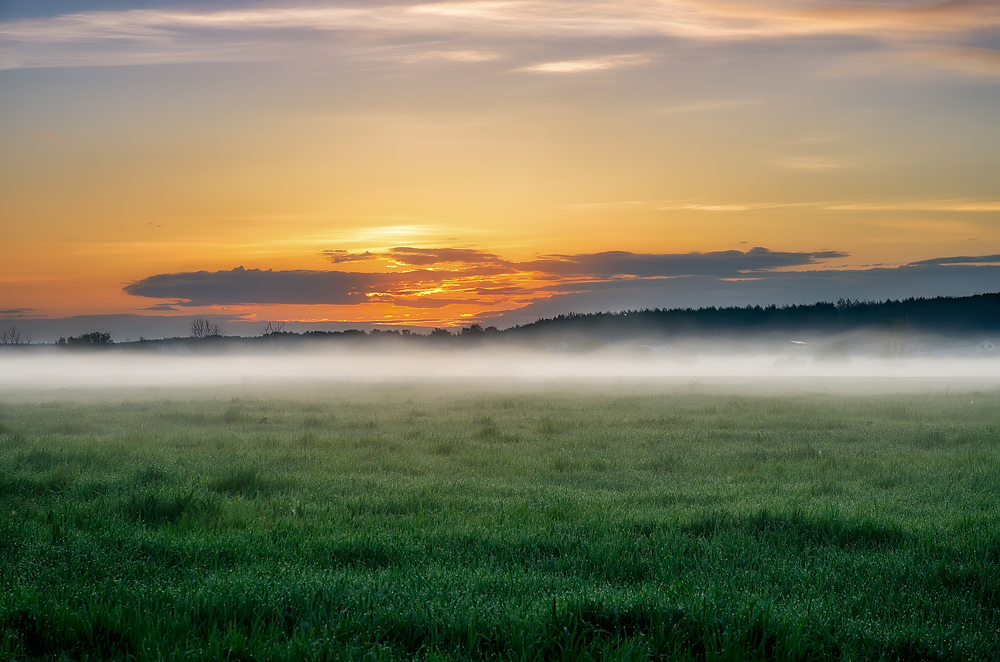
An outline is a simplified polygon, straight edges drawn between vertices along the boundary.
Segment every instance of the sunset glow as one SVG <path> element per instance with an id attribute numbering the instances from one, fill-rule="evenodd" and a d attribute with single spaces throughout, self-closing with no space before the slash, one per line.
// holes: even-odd
<path id="1" fill-rule="evenodd" d="M 112 331 L 121 316 L 144 316 L 151 336 L 164 320 L 209 315 L 229 321 L 233 332 L 257 333 L 266 321 L 282 320 L 291 328 L 454 327 L 475 323 L 503 327 L 566 312 L 967 294 L 1000 290 L 1000 6 L 996 2 L 699 0 L 220 3 L 17 0 L 0 6 L 0 322 L 31 327 L 32 321 L 102 315 Z"/>

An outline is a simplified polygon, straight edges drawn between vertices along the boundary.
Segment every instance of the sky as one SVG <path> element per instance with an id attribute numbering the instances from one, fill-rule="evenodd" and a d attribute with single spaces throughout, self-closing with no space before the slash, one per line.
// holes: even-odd
<path id="1" fill-rule="evenodd" d="M 0 325 L 36 329 L 36 341 L 102 329 L 118 339 L 180 335 L 194 316 L 209 317 L 234 334 L 257 335 L 273 320 L 292 330 L 323 328 L 509 326 L 568 312 L 966 295 L 1000 290 L 1000 4 L 994 1 L 634 0 L 523 0 L 316 2 L 220 2 L 0 0 Z"/>

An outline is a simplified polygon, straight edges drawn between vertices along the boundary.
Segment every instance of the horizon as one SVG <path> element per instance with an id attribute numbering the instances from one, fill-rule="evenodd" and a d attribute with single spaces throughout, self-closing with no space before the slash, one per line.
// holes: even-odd
<path id="1" fill-rule="evenodd" d="M 108 317 L 92 316 L 65 319 L 29 320 L 26 326 L 13 323 L 0 329 L 0 347 L 69 346 L 78 349 L 179 341 L 256 340 L 284 337 L 331 337 L 380 336 L 422 339 L 439 335 L 478 341 L 519 332 L 535 333 L 520 339 L 519 344 L 536 345 L 541 338 L 579 341 L 617 332 L 619 342 L 690 341 L 706 329 L 734 344 L 728 351 L 756 342 L 807 336 L 827 342 L 834 338 L 870 346 L 885 341 L 885 333 L 891 335 L 900 352 L 912 342 L 967 341 L 973 337 L 992 342 L 1000 329 L 994 316 L 979 308 L 1000 296 L 1000 291 L 961 297 L 911 297 L 906 299 L 821 301 L 805 304 L 649 308 L 585 313 L 571 312 L 504 327 L 471 323 L 458 327 L 416 327 L 405 325 L 342 325 L 336 329 L 324 324 L 296 325 L 288 329 L 285 322 L 267 322 L 263 329 L 246 323 L 233 332 L 211 317 L 190 317 L 183 332 L 116 337 L 106 330 Z M 149 329 L 150 318 L 133 316 L 133 321 Z M 600 328 L 583 326 L 593 319 L 602 319 Z M 615 343 L 606 336 L 598 344 L 607 347 Z M 727 314 L 721 318 L 705 317 L 717 313 Z M 789 342 L 801 345 L 808 344 L 797 339 Z M 121 324 L 121 316 L 110 316 Z M 54 328 L 63 335 L 52 335 Z M 39 339 L 38 332 L 49 335 Z"/>
<path id="2" fill-rule="evenodd" d="M 247 332 L 273 321 L 294 329 L 511 327 L 562 314 L 662 309 L 964 296 L 995 291 L 1000 280 L 1000 125 L 1000 6 L 987 2 L 756 0 L 739 3 L 694 0 L 443 2 L 234 2 L 12 0 L 0 6 L 0 217 L 0 327 L 68 328 L 54 337 L 100 330 L 119 338 L 183 333 L 194 316 Z"/>

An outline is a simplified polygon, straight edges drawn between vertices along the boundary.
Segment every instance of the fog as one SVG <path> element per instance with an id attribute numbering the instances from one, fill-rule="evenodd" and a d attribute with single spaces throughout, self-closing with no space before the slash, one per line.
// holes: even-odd
<path id="1" fill-rule="evenodd" d="M 88 353 L 62 352 L 0 354 L 0 398 L 93 393 L 103 391 L 126 392 L 126 397 L 156 397 L 158 389 L 223 396 L 265 396 L 294 387 L 403 383 L 456 384 L 470 390 L 485 390 L 493 387 L 583 385 L 626 389 L 629 385 L 690 390 L 704 389 L 755 392 L 875 392 L 989 390 L 1000 388 L 1000 358 L 984 357 L 900 358 L 854 357 L 832 361 L 811 357 L 792 346 L 788 352 L 681 356 L 659 353 L 648 347 L 574 352 L 505 349 L 379 350 L 334 350 L 264 354 L 168 355 L 108 351 Z"/>

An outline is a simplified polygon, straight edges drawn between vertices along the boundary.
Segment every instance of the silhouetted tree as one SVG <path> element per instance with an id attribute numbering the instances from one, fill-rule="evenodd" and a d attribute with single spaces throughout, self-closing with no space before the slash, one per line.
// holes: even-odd
<path id="1" fill-rule="evenodd" d="M 196 317 L 192 319 L 190 330 L 193 338 L 219 337 L 223 335 L 224 331 L 219 325 L 201 317 Z"/>
<path id="2" fill-rule="evenodd" d="M 30 344 L 30 338 L 24 338 L 19 329 L 13 325 L 8 328 L 0 331 L 0 345 L 13 345 Z"/>
<path id="3" fill-rule="evenodd" d="M 265 330 L 262 335 L 266 343 L 269 350 L 273 351 L 277 348 L 280 337 L 283 333 L 284 322 L 268 322 Z"/>
<path id="4" fill-rule="evenodd" d="M 58 344 L 62 344 L 74 347 L 106 347 L 114 344 L 110 333 L 106 332 L 92 332 L 76 337 L 60 338 Z"/>
<path id="5" fill-rule="evenodd" d="M 436 341 L 447 340 L 453 337 L 449 330 L 445 328 L 434 328 L 429 335 L 429 338 Z"/>

